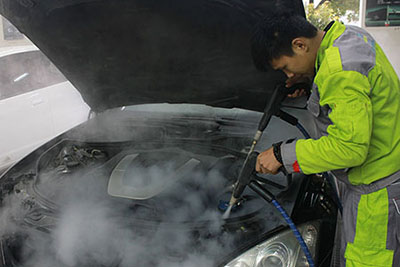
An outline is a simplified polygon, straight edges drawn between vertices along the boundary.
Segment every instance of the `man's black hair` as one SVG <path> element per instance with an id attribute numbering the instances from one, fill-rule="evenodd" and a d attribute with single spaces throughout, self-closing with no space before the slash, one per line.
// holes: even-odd
<path id="1" fill-rule="evenodd" d="M 254 62 L 258 70 L 266 71 L 271 61 L 284 55 L 288 56 L 292 56 L 294 53 L 292 49 L 292 40 L 298 37 L 314 38 L 317 34 L 317 28 L 310 23 L 302 16 L 279 12 L 279 14 L 270 15 L 262 19 L 257 25 L 252 37 L 252 54 Z"/>

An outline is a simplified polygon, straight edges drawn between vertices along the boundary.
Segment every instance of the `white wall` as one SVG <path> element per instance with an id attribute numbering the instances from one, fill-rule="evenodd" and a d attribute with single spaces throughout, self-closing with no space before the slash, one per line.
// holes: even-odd
<path id="1" fill-rule="evenodd" d="M 397 74 L 400 78 L 400 27 L 386 27 L 383 30 L 382 27 L 366 27 L 365 29 L 372 35 L 381 47 L 396 71 Z"/>

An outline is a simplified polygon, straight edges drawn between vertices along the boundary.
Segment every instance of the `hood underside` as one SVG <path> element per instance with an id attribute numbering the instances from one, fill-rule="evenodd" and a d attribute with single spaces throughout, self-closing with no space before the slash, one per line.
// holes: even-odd
<path id="1" fill-rule="evenodd" d="M 199 103 L 222 107 L 236 107 L 262 111 L 269 93 L 279 80 L 283 80 L 283 75 L 277 72 L 261 73 L 253 65 L 250 49 L 250 38 L 252 30 L 260 18 L 276 11 L 276 1 L 252 0 L 98 0 L 0 0 L 0 12 L 39 47 L 59 68 L 81 93 L 84 99 L 95 112 L 114 107 L 137 104 L 166 102 L 173 103 Z M 304 16 L 302 1 L 286 0 L 278 3 Z"/>

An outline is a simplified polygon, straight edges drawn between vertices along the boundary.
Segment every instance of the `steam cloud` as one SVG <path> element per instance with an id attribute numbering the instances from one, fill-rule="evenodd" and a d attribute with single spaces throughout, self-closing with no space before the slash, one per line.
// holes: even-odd
<path id="1" fill-rule="evenodd" d="M 28 238 L 23 242 L 22 257 L 25 266 L 39 267 L 62 266 L 119 266 L 123 267 L 132 266 L 213 266 L 213 260 L 205 255 L 216 253 L 220 249 L 221 243 L 206 236 L 194 239 L 191 227 L 184 224 L 168 225 L 156 224 L 149 222 L 149 230 L 143 231 L 143 225 L 128 224 L 127 220 L 135 217 L 135 212 L 144 212 L 140 210 L 134 211 L 127 209 L 125 205 L 117 206 L 112 202 L 102 186 L 95 183 L 98 175 L 104 175 L 101 170 L 95 170 L 89 174 L 78 173 L 68 178 L 52 177 L 50 173 L 45 176 L 41 177 L 41 181 L 51 181 L 55 179 L 68 179 L 68 181 L 54 182 L 45 185 L 46 191 L 54 191 L 62 200 L 62 205 L 55 228 L 49 233 L 44 233 L 31 227 L 24 227 L 17 224 L 11 218 L 21 221 L 26 215 L 22 206 L 26 200 L 11 194 L 5 201 L 0 214 L 1 232 L 3 237 L 18 232 L 26 234 Z M 182 202 L 186 203 L 184 208 L 171 205 L 170 210 L 172 217 L 178 221 L 190 219 L 194 221 L 207 219 L 210 223 L 206 226 L 209 233 L 218 233 L 221 229 L 222 222 L 221 213 L 216 210 L 217 203 L 210 208 L 204 206 L 204 191 L 220 188 L 225 179 L 217 172 L 210 172 L 205 175 L 200 173 L 193 173 L 191 179 L 208 181 L 200 184 L 200 188 L 193 189 L 188 185 L 180 185 L 180 195 Z M 193 213 L 195 209 L 205 211 L 197 218 L 193 218 Z M 229 244 L 231 237 L 222 234 L 223 244 Z M 158 176 L 162 178 L 166 173 L 159 170 Z"/>

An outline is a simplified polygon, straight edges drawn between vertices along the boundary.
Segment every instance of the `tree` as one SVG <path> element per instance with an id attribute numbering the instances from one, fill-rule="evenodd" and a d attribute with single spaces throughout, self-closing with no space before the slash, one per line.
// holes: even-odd
<path id="1" fill-rule="evenodd" d="M 358 21 L 359 13 L 359 0 L 332 0 L 330 1 L 325 1 L 316 8 L 314 8 L 313 4 L 309 4 L 306 8 L 307 19 L 319 29 L 323 29 L 330 21 L 335 20 L 339 20 L 343 18 L 347 18 L 347 22 Z"/>

